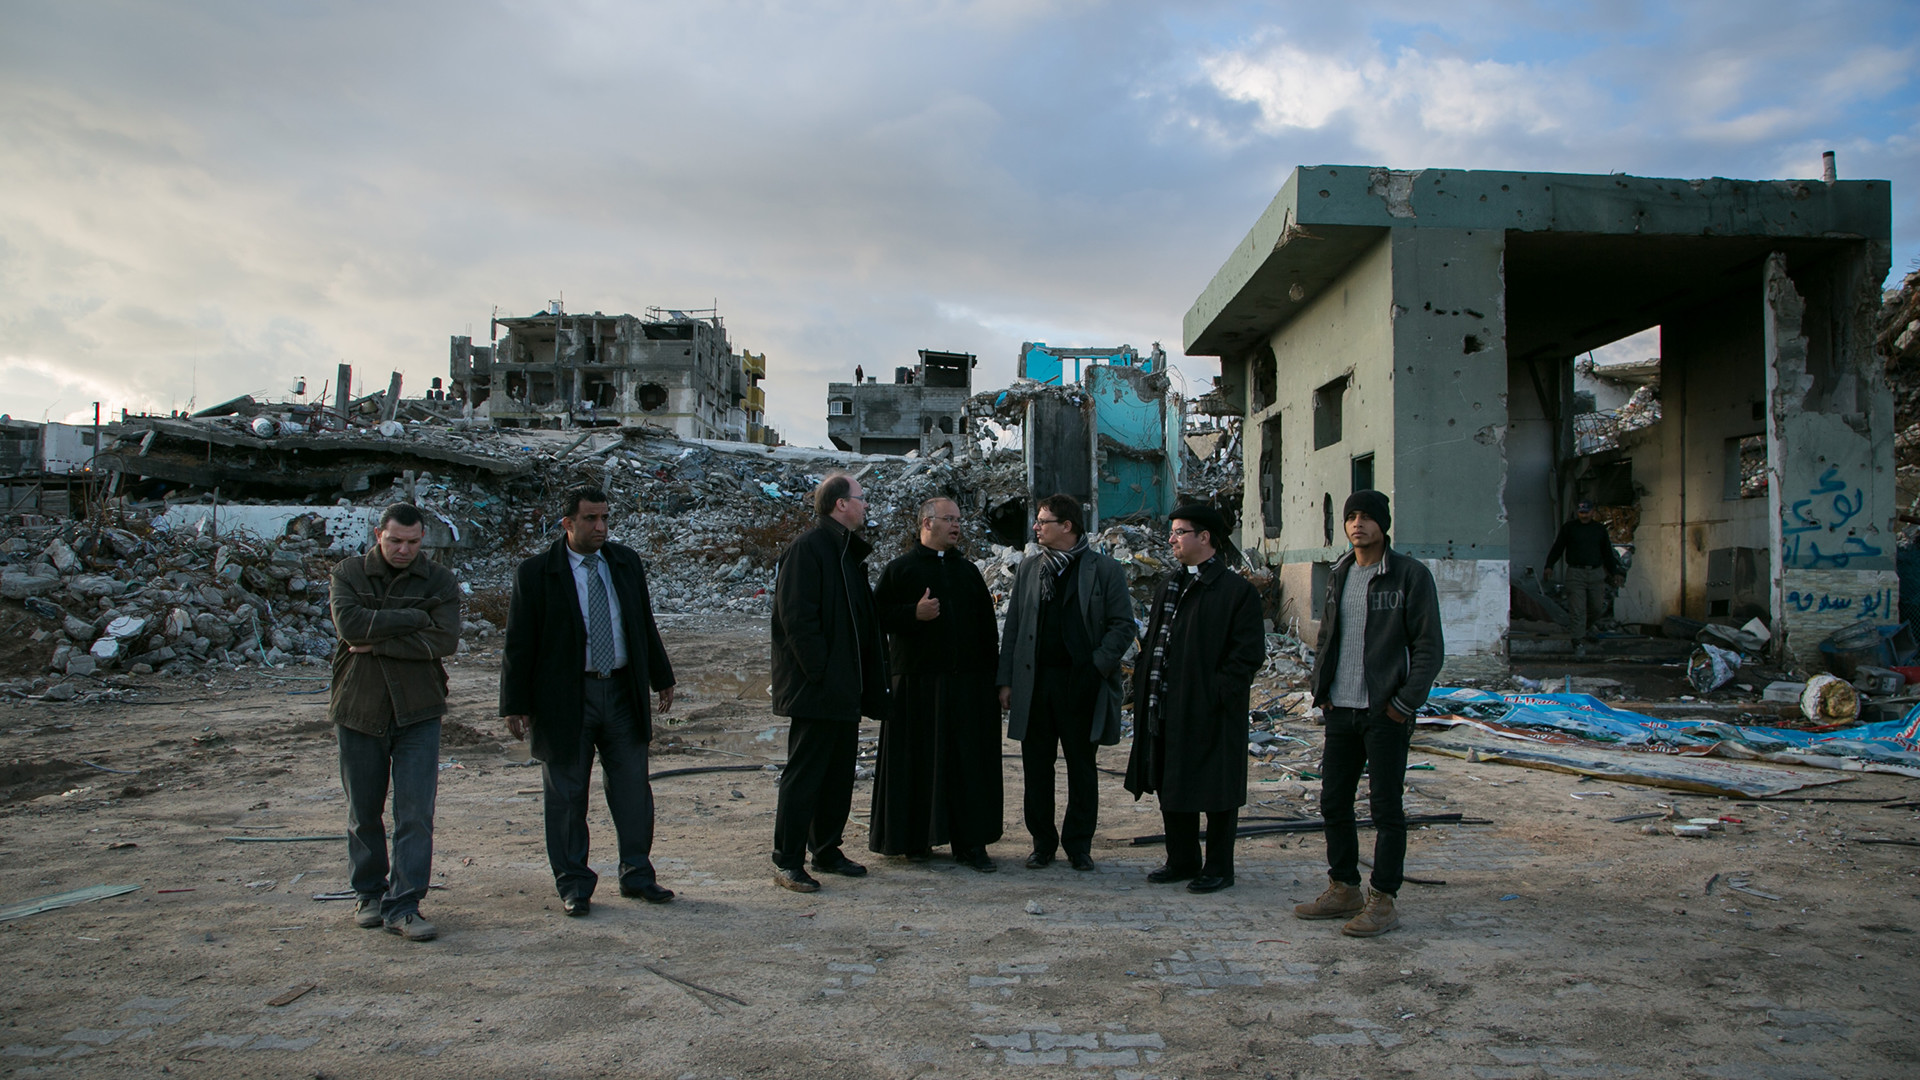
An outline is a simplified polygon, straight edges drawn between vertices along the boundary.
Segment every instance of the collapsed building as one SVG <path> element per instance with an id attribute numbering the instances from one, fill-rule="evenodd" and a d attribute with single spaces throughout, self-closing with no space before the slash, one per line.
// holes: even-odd
<path id="1" fill-rule="evenodd" d="M 1732 180 L 1323 166 L 1298 168 L 1184 317 L 1186 353 L 1221 358 L 1218 394 L 1241 419 L 1245 480 L 1239 501 L 1241 546 L 1278 570 L 1284 605 L 1309 636 L 1318 629 L 1328 566 L 1346 549 L 1337 512 L 1350 490 L 1374 486 L 1394 499 L 1394 546 L 1429 563 L 1440 585 L 1448 651 L 1456 671 L 1507 659 L 1512 587 L 1538 575 L 1557 528 L 1583 497 L 1602 505 L 1633 562 L 1614 611 L 1623 624 L 1660 624 L 1666 616 L 1732 622 L 1745 606 L 1760 608 L 1784 657 L 1814 667 L 1820 641 L 1858 621 L 1897 622 L 1892 398 L 1874 347 L 1880 283 L 1890 263 L 1890 185 L 1885 180 Z M 1636 422 L 1577 426 L 1577 356 L 1658 326 L 1658 386 L 1637 386 L 1615 414 L 1640 401 Z"/>
<path id="2" fill-rule="evenodd" d="M 1090 527 L 1105 522 L 1143 522 L 1164 518 L 1177 504 L 1189 448 L 1184 445 L 1185 413 L 1182 396 L 1170 389 L 1165 353 L 1157 343 L 1145 357 L 1128 344 L 1113 348 L 1063 348 L 1030 341 L 1022 345 L 1018 360 L 1019 378 L 1011 388 L 979 394 L 968 408 L 976 417 L 1019 428 L 1029 500 L 1057 493 L 1073 496 L 1087 507 Z"/>
<path id="3" fill-rule="evenodd" d="M 971 394 L 972 372 L 978 361 L 973 354 L 921 349 L 918 365 L 896 367 L 892 383 L 884 383 L 856 368 L 856 382 L 829 383 L 827 390 L 828 435 L 834 446 L 845 451 L 868 454 L 928 456 L 940 450 L 964 453 L 969 444 L 966 404 Z"/>
<path id="4" fill-rule="evenodd" d="M 778 435 L 765 425 L 765 355 L 734 351 L 718 311 L 648 308 L 646 316 L 566 313 L 563 303 L 554 300 L 545 312 L 493 319 L 497 338 L 490 346 L 475 346 L 467 335 L 451 338 L 447 399 L 497 427 L 550 428 L 652 426 L 682 438 L 778 444 Z"/>
<path id="5" fill-rule="evenodd" d="M 98 428 L 58 423 L 37 423 L 0 416 L 0 513 L 66 518 L 74 507 L 84 503 L 97 478 L 94 468 Z"/>

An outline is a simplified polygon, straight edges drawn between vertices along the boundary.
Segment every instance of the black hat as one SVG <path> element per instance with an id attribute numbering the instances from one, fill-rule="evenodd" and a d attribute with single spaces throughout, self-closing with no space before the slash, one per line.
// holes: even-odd
<path id="1" fill-rule="evenodd" d="M 1369 489 L 1354 491 L 1346 500 L 1342 516 L 1343 521 L 1357 510 L 1366 513 L 1380 528 L 1383 533 L 1390 532 L 1391 520 L 1388 497 L 1380 491 Z"/>
<path id="2" fill-rule="evenodd" d="M 1208 532 L 1214 549 L 1219 552 L 1235 552 L 1230 528 L 1224 516 L 1216 507 L 1201 503 L 1188 503 L 1177 507 L 1169 516 L 1169 520 L 1186 520 L 1198 529 Z"/>

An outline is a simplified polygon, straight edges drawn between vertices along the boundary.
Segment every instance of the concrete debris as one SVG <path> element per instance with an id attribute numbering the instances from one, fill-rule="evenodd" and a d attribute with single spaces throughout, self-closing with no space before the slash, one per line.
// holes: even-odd
<path id="1" fill-rule="evenodd" d="M 1572 418 L 1577 452 L 1582 457 L 1625 446 L 1631 433 L 1651 427 L 1659 422 L 1662 417 L 1658 384 L 1638 385 L 1628 402 L 1618 408 L 1577 414 Z"/>

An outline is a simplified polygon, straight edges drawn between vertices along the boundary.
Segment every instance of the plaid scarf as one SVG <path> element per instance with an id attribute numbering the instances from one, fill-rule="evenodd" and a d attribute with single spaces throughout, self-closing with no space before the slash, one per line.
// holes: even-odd
<path id="1" fill-rule="evenodd" d="M 1084 534 L 1079 537 L 1073 547 L 1064 551 L 1047 548 L 1042 548 L 1041 557 L 1047 561 L 1040 578 L 1040 594 L 1043 602 L 1051 602 L 1055 595 L 1057 583 L 1074 563 L 1088 548 L 1087 538 Z"/>
<path id="2" fill-rule="evenodd" d="M 1185 567 L 1166 582 L 1160 613 L 1159 627 L 1150 648 L 1147 711 L 1149 734 L 1156 735 L 1161 734 L 1161 692 L 1166 654 L 1180 600 L 1206 567 L 1221 560 L 1217 552 L 1214 557 L 1196 567 Z"/>

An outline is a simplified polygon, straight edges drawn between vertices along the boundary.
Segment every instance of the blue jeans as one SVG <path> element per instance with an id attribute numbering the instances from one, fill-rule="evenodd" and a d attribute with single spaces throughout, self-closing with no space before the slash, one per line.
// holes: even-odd
<path id="1" fill-rule="evenodd" d="M 1366 710 L 1331 707 L 1327 711 L 1323 754 L 1321 803 L 1330 878 L 1356 887 L 1361 883 L 1355 802 L 1358 782 L 1363 772 L 1369 775 L 1370 809 L 1376 836 L 1371 886 L 1377 891 L 1396 896 L 1403 881 L 1407 836 L 1407 821 L 1403 801 L 1404 778 L 1413 723 L 1396 723 L 1390 717 L 1369 718 Z"/>
<path id="2" fill-rule="evenodd" d="M 655 812 L 650 784 L 648 746 L 640 737 L 638 712 L 626 676 L 609 679 L 584 679 L 581 743 L 569 759 L 543 762 L 544 825 L 548 855 L 558 894 L 564 898 L 591 899 L 599 877 L 589 866 L 588 795 L 596 751 L 602 767 L 604 792 L 616 834 L 621 888 L 631 890 L 657 881 L 650 858 Z"/>
<path id="3" fill-rule="evenodd" d="M 382 916 L 389 924 L 417 911 L 429 885 L 441 721 L 436 719 L 391 728 L 385 736 L 373 736 L 336 724 L 342 782 L 348 807 L 348 848 L 352 890 L 362 897 L 379 897 Z M 393 842 L 390 862 L 383 818 L 391 785 L 393 810 Z"/>

